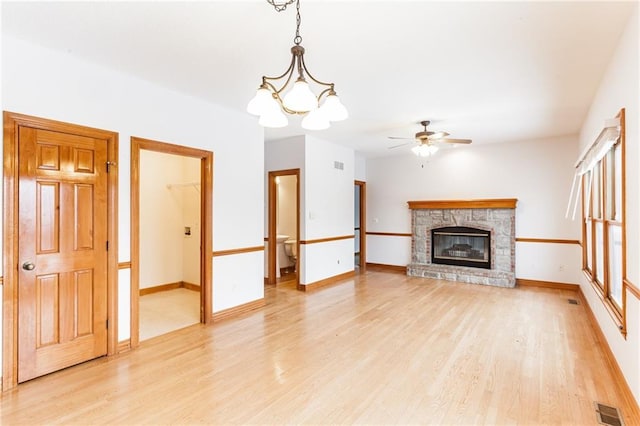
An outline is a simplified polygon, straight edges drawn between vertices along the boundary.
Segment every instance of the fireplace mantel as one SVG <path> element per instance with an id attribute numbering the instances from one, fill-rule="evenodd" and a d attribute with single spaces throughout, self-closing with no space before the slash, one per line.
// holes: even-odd
<path id="1" fill-rule="evenodd" d="M 505 199 L 488 199 L 466 200 L 437 200 L 415 201 L 408 201 L 409 209 L 413 210 L 418 209 L 471 209 L 484 208 L 495 209 L 508 208 L 513 209 L 516 207 L 517 199 L 513 198 L 507 198 Z"/>

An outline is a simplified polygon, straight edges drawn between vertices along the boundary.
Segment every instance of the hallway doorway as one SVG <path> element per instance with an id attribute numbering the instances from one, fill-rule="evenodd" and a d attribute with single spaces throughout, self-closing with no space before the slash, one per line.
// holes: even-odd
<path id="1" fill-rule="evenodd" d="M 366 267 L 366 182 L 355 180 L 354 197 L 354 241 L 355 245 L 354 250 L 354 263 L 355 267 L 360 269 L 360 271 L 364 271 Z"/>
<path id="2" fill-rule="evenodd" d="M 265 246 L 267 256 L 266 263 L 266 282 L 273 285 L 285 281 L 295 281 L 296 287 L 299 283 L 300 259 L 299 253 L 300 223 L 299 213 L 300 209 L 300 169 L 291 169 L 290 170 L 270 171 L 268 175 L 268 236 Z"/>

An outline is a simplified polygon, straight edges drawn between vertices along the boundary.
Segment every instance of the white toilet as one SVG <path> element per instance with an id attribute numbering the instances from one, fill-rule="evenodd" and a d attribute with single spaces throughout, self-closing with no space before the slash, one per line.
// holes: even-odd
<path id="1" fill-rule="evenodd" d="M 297 253 L 297 240 L 295 239 L 287 239 L 284 243 L 284 250 L 286 255 L 287 255 L 289 262 L 295 266 L 296 265 Z"/>
<path id="2" fill-rule="evenodd" d="M 281 265 L 288 265 L 288 257 L 285 251 L 285 241 L 289 240 L 289 235 L 284 235 L 278 234 L 276 237 L 276 277 L 281 277 L 281 273 L 280 271 Z"/>

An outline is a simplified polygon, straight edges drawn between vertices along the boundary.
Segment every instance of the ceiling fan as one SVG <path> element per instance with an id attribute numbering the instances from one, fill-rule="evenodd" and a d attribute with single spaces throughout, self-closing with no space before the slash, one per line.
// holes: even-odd
<path id="1" fill-rule="evenodd" d="M 426 157 L 435 154 L 439 148 L 438 145 L 443 144 L 469 144 L 473 141 L 469 139 L 459 139 L 447 138 L 449 133 L 442 131 L 435 132 L 427 130 L 427 126 L 431 123 L 427 119 L 419 123 L 425 128 L 415 134 L 414 138 L 388 136 L 388 138 L 394 140 L 415 139 L 415 141 L 405 143 L 389 147 L 388 149 L 393 149 L 415 143 L 419 143 L 411 149 L 418 156 Z"/>

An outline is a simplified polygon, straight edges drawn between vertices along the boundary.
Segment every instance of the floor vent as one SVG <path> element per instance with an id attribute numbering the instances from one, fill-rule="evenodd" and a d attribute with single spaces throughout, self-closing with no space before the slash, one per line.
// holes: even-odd
<path id="1" fill-rule="evenodd" d="M 570 304 L 577 305 L 579 304 L 578 300 L 574 299 L 568 299 L 568 303 Z"/>
<path id="2" fill-rule="evenodd" d="M 617 408 L 599 403 L 596 402 L 595 404 L 598 422 L 601 424 L 611 426 L 623 426 L 624 424 Z"/>

